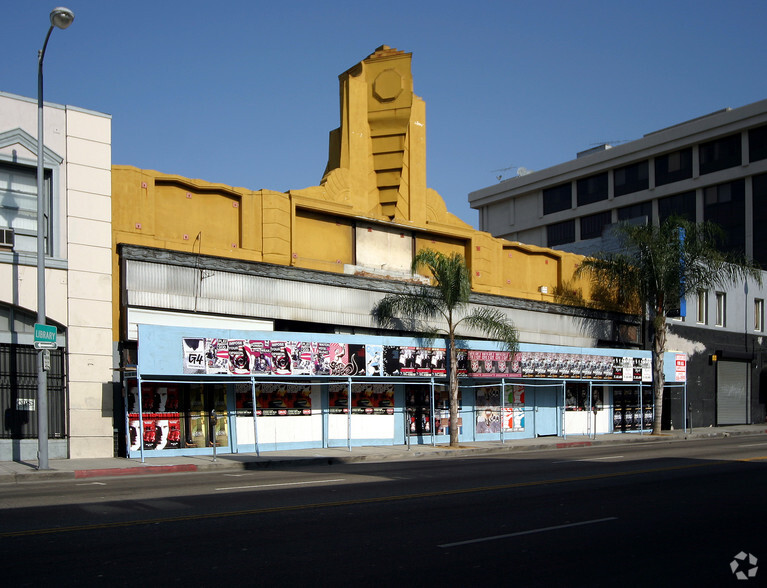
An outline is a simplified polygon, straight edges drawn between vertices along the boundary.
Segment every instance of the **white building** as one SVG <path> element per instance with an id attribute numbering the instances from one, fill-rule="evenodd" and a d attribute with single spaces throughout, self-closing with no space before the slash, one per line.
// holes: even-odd
<path id="1" fill-rule="evenodd" d="M 58 349 L 52 352 L 49 376 L 49 454 L 50 458 L 113 456 L 113 393 L 111 227 L 111 116 L 75 107 L 45 103 L 44 157 L 47 210 L 46 293 L 47 324 L 58 326 Z M 37 422 L 36 405 L 37 383 L 36 352 L 32 347 L 37 308 L 37 195 L 36 176 L 37 154 L 37 100 L 0 92 L 0 413 L 4 422 L 0 432 L 0 460 L 35 459 L 37 452 Z"/>

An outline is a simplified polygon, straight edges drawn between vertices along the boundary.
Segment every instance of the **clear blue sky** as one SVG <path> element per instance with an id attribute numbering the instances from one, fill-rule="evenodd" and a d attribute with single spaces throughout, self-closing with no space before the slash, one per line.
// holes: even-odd
<path id="1" fill-rule="evenodd" d="M 627 140 L 726 107 L 737 107 L 767 98 L 766 0 L 526 1 L 294 1 L 106 0 L 9 1 L 3 8 L 3 59 L 0 68 L 0 91 L 36 97 L 36 56 L 49 25 L 48 14 L 59 1 L 77 14 L 71 28 L 53 33 L 45 59 L 45 99 L 112 114 L 112 162 L 255 189 L 285 190 L 319 184 L 326 162 L 328 132 L 339 126 L 338 75 L 384 44 L 412 53 L 415 93 L 425 99 L 427 111 L 427 184 L 441 193 L 450 211 L 477 227 L 477 213 L 468 207 L 468 193 L 516 173 L 515 165 L 535 170 L 563 162 L 597 143 Z"/>

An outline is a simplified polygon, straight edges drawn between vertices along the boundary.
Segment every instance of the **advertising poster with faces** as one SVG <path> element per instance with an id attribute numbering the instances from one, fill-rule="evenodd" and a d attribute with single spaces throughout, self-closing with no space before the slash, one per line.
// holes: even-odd
<path id="1" fill-rule="evenodd" d="M 141 396 L 143 425 L 143 431 L 140 427 L 138 385 L 136 380 L 132 380 L 128 387 L 127 398 L 129 438 L 129 446 L 131 451 L 139 451 L 143 442 L 143 450 L 177 449 L 181 447 L 182 429 L 181 416 L 179 410 L 179 385 L 168 384 L 143 383 Z"/>
<path id="2" fill-rule="evenodd" d="M 499 433 L 502 427 L 501 418 L 500 391 L 500 387 L 486 387 L 477 389 L 476 404 L 476 431 L 478 434 L 491 433 Z"/>
<path id="3" fill-rule="evenodd" d="M 435 408 L 434 421 L 434 432 L 438 435 L 450 435 L 449 419 L 450 397 L 449 390 L 443 386 L 436 386 L 434 393 Z M 459 412 L 458 423 L 459 434 L 463 433 L 463 421 L 459 411 L 462 409 L 462 393 L 459 388 L 458 395 L 458 408 Z"/>
<path id="4" fill-rule="evenodd" d="M 352 384 L 351 391 L 351 406 L 352 414 L 377 415 L 394 415 L 394 386 L 390 384 Z M 328 387 L 329 395 L 329 414 L 346 414 L 349 401 L 349 390 L 347 384 L 333 384 Z"/>
<path id="5" fill-rule="evenodd" d="M 392 376 L 407 376 L 444 377 L 447 373 L 447 357 L 445 348 L 432 348 L 408 346 L 383 346 L 383 375 Z"/>
<path id="6" fill-rule="evenodd" d="M 182 341 L 184 374 L 274 375 L 330 376 L 342 375 L 443 377 L 447 375 L 447 350 L 439 347 L 393 346 L 296 341 L 281 341 L 184 337 Z M 456 349 L 458 374 L 473 377 L 515 377 L 545 379 L 556 378 L 632 381 L 648 381 L 651 376 L 649 358 L 639 358 L 543 352 L 510 352 Z"/>
<path id="7" fill-rule="evenodd" d="M 308 416 L 312 414 L 312 387 L 308 385 L 293 385 L 278 383 L 264 383 L 256 385 L 257 416 L 273 417 L 290 416 Z M 252 407 L 252 394 L 248 386 L 246 390 L 244 385 L 237 394 L 236 399 L 239 414 L 239 407 Z M 248 412 L 249 417 L 253 412 Z"/>

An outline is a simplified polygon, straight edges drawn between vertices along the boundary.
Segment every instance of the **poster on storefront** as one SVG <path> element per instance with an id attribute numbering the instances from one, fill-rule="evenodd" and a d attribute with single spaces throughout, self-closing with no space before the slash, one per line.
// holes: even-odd
<path id="1" fill-rule="evenodd" d="M 308 416 L 312 414 L 311 385 L 292 385 L 280 383 L 265 383 L 256 385 L 257 416 L 271 417 L 278 416 Z"/>
<path id="2" fill-rule="evenodd" d="M 366 372 L 366 346 L 363 344 L 347 344 L 348 355 L 345 359 L 346 364 L 345 375 L 364 375 Z"/>
<path id="3" fill-rule="evenodd" d="M 271 341 L 271 349 L 273 365 L 273 374 L 281 376 L 290 375 L 292 374 L 292 360 L 290 356 L 290 350 L 285 341 Z"/>
<path id="4" fill-rule="evenodd" d="M 348 412 L 349 402 L 349 394 L 348 385 L 344 384 L 332 384 L 328 386 L 329 398 L 329 414 L 344 414 Z"/>
<path id="5" fill-rule="evenodd" d="M 317 344 L 303 341 L 291 341 L 286 343 L 286 349 L 290 355 L 292 368 L 292 375 L 314 375 L 315 371 L 315 363 L 317 356 Z"/>
<path id="6" fill-rule="evenodd" d="M 523 432 L 525 429 L 525 413 L 523 408 L 519 407 L 504 407 L 503 412 L 503 428 L 505 432 Z"/>
<path id="7" fill-rule="evenodd" d="M 384 375 L 383 368 L 383 345 L 366 345 L 366 367 L 365 374 L 368 376 L 380 376 Z"/>
<path id="8" fill-rule="evenodd" d="M 416 347 L 384 346 L 384 375 L 391 376 L 411 376 L 416 374 L 415 360 L 416 354 Z"/>
<path id="9" fill-rule="evenodd" d="M 229 355 L 228 340 L 226 339 L 212 338 L 214 339 L 206 339 L 206 374 L 228 374 Z"/>
<path id="10" fill-rule="evenodd" d="M 138 414 L 129 414 L 129 447 L 131 452 L 139 451 L 141 448 L 142 435 L 140 429 L 140 422 L 138 418 Z"/>
<path id="11" fill-rule="evenodd" d="M 183 367 L 183 373 L 188 374 L 206 374 L 206 364 L 205 355 L 206 351 L 204 338 L 182 338 Z"/>
<path id="12" fill-rule="evenodd" d="M 394 386 L 389 384 L 353 384 L 351 392 L 351 400 L 352 414 L 377 415 L 394 415 Z M 346 414 L 349 400 L 349 392 L 347 384 L 334 384 L 329 386 L 329 414 Z"/>
<path id="13" fill-rule="evenodd" d="M 349 345 L 338 343 L 330 343 L 328 344 L 318 344 L 318 351 L 320 358 L 319 367 L 320 373 L 316 375 L 353 375 L 359 373 L 364 373 L 364 345 Z"/>
<path id="14" fill-rule="evenodd" d="M 477 389 L 476 402 L 476 431 L 478 434 L 487 433 L 499 433 L 501 430 L 501 409 L 500 404 L 501 396 L 499 387 L 484 387 Z"/>
<path id="15" fill-rule="evenodd" d="M 416 374 L 420 376 L 430 376 L 432 371 L 431 358 L 432 350 L 428 348 L 417 348 L 415 355 L 415 366 Z"/>
<path id="16" fill-rule="evenodd" d="M 230 339 L 228 342 L 228 370 L 231 375 L 248 375 L 251 370 L 251 361 L 250 357 L 251 353 L 249 342 L 241 339 Z"/>
<path id="17" fill-rule="evenodd" d="M 652 357 L 645 357 L 641 359 L 641 382 L 646 383 L 652 382 Z"/>
<path id="18" fill-rule="evenodd" d="M 506 377 L 521 376 L 520 361 L 516 360 L 509 352 L 468 350 L 469 370 L 469 375 L 477 377 Z M 513 369 L 517 369 L 517 373 L 514 373 Z"/>
<path id="19" fill-rule="evenodd" d="M 390 345 L 333 343 L 295 340 L 285 341 L 182 337 L 183 374 L 299 376 L 403 376 L 446 377 L 448 356 L 446 348 Z M 511 353 L 503 351 L 456 349 L 457 371 L 460 376 L 495 378 L 579 379 L 634 381 L 651 381 L 650 358 L 621 357 L 537 351 Z M 683 381 L 686 376 L 686 356 L 680 355 L 678 359 L 677 381 Z"/>
<path id="20" fill-rule="evenodd" d="M 208 432 L 207 423 L 207 419 L 204 415 L 204 387 L 201 385 L 193 385 L 189 387 L 188 408 L 184 416 L 182 433 L 185 447 L 194 447 L 201 448 L 207 446 L 207 438 Z"/>
<path id="21" fill-rule="evenodd" d="M 268 375 L 272 373 L 272 367 L 271 342 L 266 340 L 250 340 L 249 345 L 251 356 L 251 373 L 255 375 Z"/>

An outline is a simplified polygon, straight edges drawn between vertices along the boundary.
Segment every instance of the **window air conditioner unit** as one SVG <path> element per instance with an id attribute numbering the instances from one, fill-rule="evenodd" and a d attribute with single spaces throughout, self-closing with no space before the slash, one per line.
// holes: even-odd
<path id="1" fill-rule="evenodd" d="M 0 247 L 5 248 L 13 248 L 14 244 L 14 230 L 10 228 L 2 228 L 0 231 Z"/>

